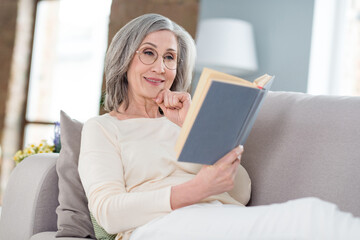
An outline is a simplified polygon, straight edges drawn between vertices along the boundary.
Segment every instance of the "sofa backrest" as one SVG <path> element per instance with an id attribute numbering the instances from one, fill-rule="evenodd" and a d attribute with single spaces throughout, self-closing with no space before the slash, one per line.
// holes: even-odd
<path id="1" fill-rule="evenodd" d="M 314 196 L 337 204 L 342 210 L 352 212 L 355 216 L 360 216 L 360 190 L 359 186 L 360 180 L 360 97 L 320 96 L 314 96 L 300 93 L 278 92 L 269 92 L 260 111 L 257 119 L 246 143 L 242 163 L 247 170 L 252 180 L 252 198 L 249 204 L 250 206 L 281 202 L 302 197 Z"/>

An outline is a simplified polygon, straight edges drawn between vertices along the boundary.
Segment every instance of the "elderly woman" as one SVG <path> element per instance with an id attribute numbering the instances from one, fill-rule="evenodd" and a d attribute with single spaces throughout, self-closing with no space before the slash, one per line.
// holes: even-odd
<path id="1" fill-rule="evenodd" d="M 282 204 L 248 208 L 244 207 L 250 198 L 250 178 L 240 163 L 243 146 L 237 147 L 220 159 L 212 166 L 203 166 L 196 164 L 177 162 L 174 150 L 175 143 L 191 102 L 190 96 L 187 92 L 191 80 L 195 56 L 195 45 L 190 35 L 181 27 L 167 18 L 156 14 L 146 14 L 131 21 L 116 34 L 107 52 L 105 68 L 106 80 L 106 93 L 105 106 L 109 113 L 91 119 L 86 122 L 83 129 L 79 167 L 79 172 L 89 203 L 89 208 L 95 219 L 107 232 L 117 234 L 117 239 L 239 239 L 250 238 L 255 239 L 314 238 L 360 236 L 360 220 L 346 213 L 339 212 L 335 205 L 312 198 L 292 201 Z"/>

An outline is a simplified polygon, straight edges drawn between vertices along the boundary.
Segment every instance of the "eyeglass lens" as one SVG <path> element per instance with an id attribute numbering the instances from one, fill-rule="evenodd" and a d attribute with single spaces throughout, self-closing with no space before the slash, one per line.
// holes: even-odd
<path id="1" fill-rule="evenodd" d="M 142 62 L 147 65 L 153 64 L 157 59 L 158 58 L 158 54 L 156 50 L 151 48 L 146 48 L 136 52 L 139 54 L 139 58 L 141 61 Z M 176 59 L 176 55 L 174 53 L 168 52 L 162 57 L 165 65 L 168 69 L 172 70 L 176 69 L 177 65 Z"/>

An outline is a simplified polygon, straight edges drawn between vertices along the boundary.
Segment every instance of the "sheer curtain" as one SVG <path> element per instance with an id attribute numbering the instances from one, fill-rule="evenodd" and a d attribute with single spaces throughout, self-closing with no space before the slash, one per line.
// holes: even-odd
<path id="1" fill-rule="evenodd" d="M 309 70 L 308 93 L 313 94 L 345 95 L 356 96 L 360 96 L 360 74 L 359 70 L 360 66 L 360 56 L 359 52 L 360 48 L 360 26 L 359 22 L 360 0 L 315 0 L 311 54 Z"/>

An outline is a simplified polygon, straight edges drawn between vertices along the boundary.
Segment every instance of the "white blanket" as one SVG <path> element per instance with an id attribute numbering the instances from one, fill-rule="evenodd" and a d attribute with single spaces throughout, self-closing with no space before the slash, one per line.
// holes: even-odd
<path id="1" fill-rule="evenodd" d="M 132 233 L 131 240 L 211 240 L 259 239 L 360 239 L 360 218 L 355 218 L 350 214 L 339 211 L 336 205 L 314 198 L 304 198 L 302 199 L 294 200 L 284 203 L 253 207 L 242 207 L 234 205 L 224 205 L 217 201 L 210 203 L 197 204 L 178 209 L 163 217 L 158 218 L 137 229 Z"/>

